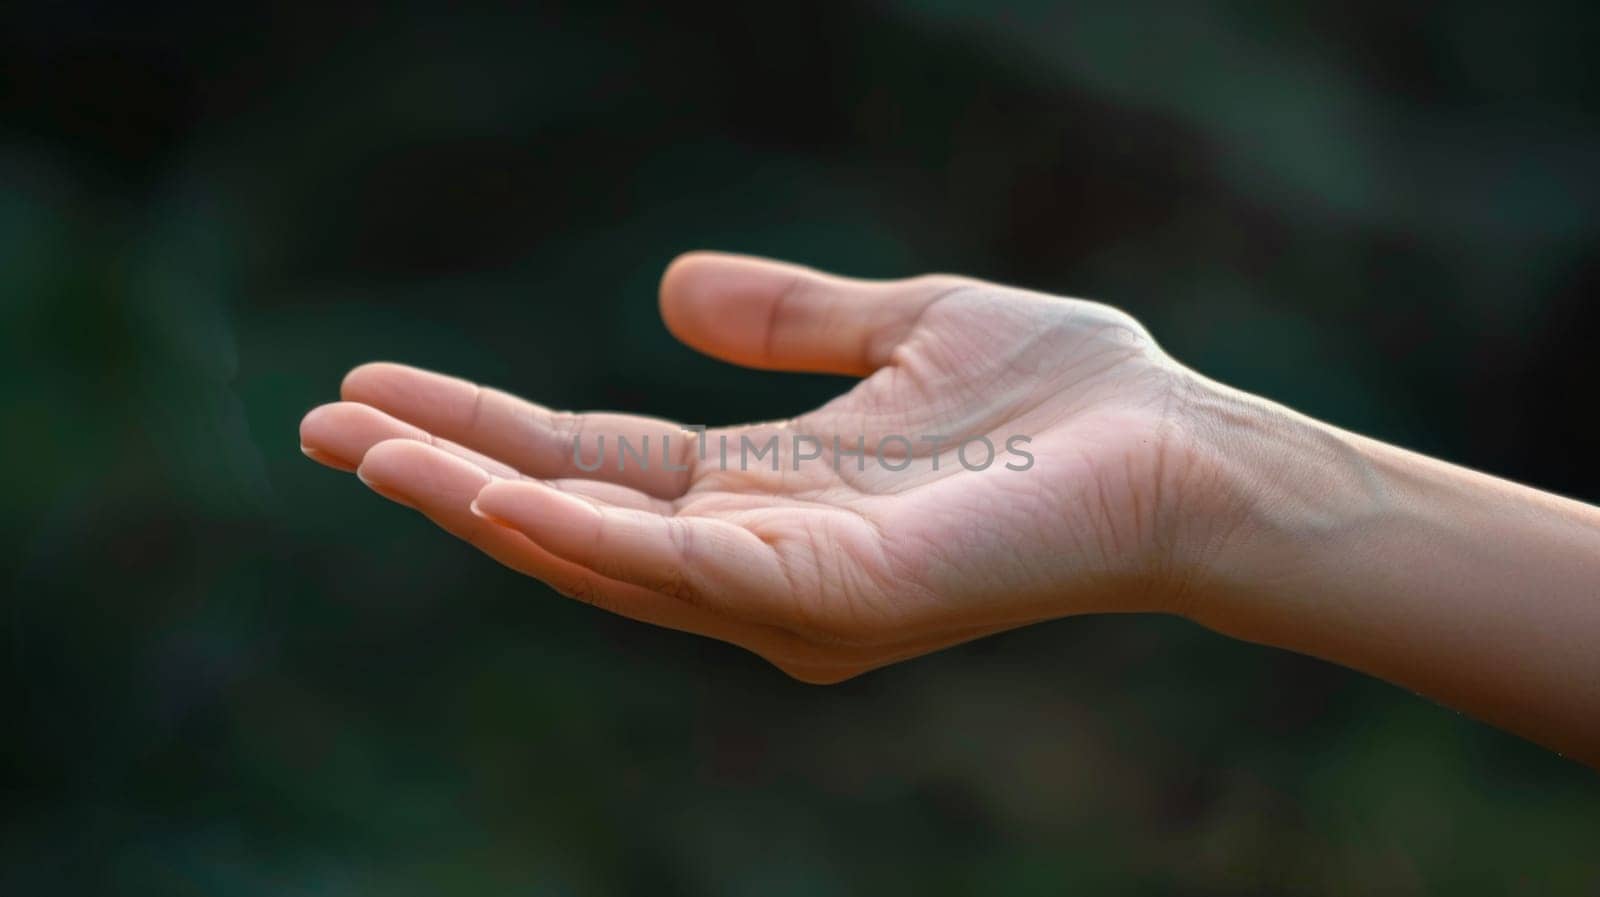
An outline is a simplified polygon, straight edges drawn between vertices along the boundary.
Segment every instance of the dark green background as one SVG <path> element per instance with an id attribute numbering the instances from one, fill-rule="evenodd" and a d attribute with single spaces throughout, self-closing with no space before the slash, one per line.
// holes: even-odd
<path id="1" fill-rule="evenodd" d="M 1192 367 L 1350 428 L 1592 501 L 1600 498 L 1594 340 L 1600 321 L 1600 91 L 1595 13 L 1577 3 L 944 3 L 796 6 L 594 3 L 452 12 L 403 5 L 158 7 L 85 3 L 9 6 L 0 15 L 0 406 L 4 421 L 5 779 L 0 894 L 263 894 L 1596 894 L 1600 880 L 1600 783 L 1585 769 L 1396 689 L 1315 661 L 1227 640 L 1173 619 L 1071 619 L 989 639 L 825 689 L 796 684 L 739 649 L 594 613 L 494 564 L 296 451 L 296 423 L 354 363 L 381 358 L 439 367 L 564 407 L 617 407 L 713 424 L 801 412 L 842 387 L 840 380 L 737 371 L 675 345 L 655 318 L 654 281 L 673 254 L 696 246 L 759 252 L 871 277 L 949 270 L 1123 305 Z"/>

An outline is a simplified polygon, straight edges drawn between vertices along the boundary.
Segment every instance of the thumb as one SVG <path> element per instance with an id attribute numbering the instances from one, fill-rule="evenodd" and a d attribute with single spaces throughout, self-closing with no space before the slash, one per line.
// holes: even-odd
<path id="1" fill-rule="evenodd" d="M 806 267 L 752 257 L 697 251 L 679 257 L 665 270 L 660 287 L 660 310 L 667 328 L 680 341 L 711 356 L 747 367 L 864 376 L 891 362 L 894 348 L 909 334 L 922 311 L 940 297 L 977 282 L 943 274 L 900 280 L 870 281 L 830 275 Z"/>

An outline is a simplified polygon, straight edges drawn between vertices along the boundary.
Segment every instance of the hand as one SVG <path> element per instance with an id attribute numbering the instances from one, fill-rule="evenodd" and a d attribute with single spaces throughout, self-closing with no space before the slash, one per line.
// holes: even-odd
<path id="1" fill-rule="evenodd" d="M 1591 647 L 1600 631 L 1600 510 L 1353 435 L 1203 378 L 1169 359 L 1131 317 L 1105 306 L 945 276 L 870 283 L 750 258 L 695 253 L 672 264 L 661 282 L 661 310 L 671 332 L 698 350 L 747 367 L 854 374 L 866 379 L 824 407 L 790 420 L 698 432 L 660 420 L 617 413 L 559 413 L 465 381 L 392 364 L 364 364 L 345 377 L 342 401 L 313 410 L 300 425 L 304 451 L 319 462 L 356 472 L 376 491 L 415 509 L 497 559 L 568 594 L 630 617 L 742 644 L 803 681 L 825 682 L 1007 628 L 1077 612 L 1177 612 L 1227 634 L 1328 658 L 1429 695 L 1596 764 L 1600 762 L 1600 681 Z"/>
<path id="2" fill-rule="evenodd" d="M 1209 384 L 1166 357 L 1136 320 L 1107 306 L 941 275 L 882 283 L 845 279 L 771 261 L 704 253 L 680 257 L 662 278 L 660 302 L 666 325 L 683 342 L 710 355 L 750 367 L 864 376 L 848 393 L 799 418 L 696 433 L 668 421 L 622 414 L 558 412 L 453 378 L 384 362 L 357 367 L 343 380 L 343 401 L 314 409 L 301 424 L 302 447 L 315 460 L 356 472 L 377 492 L 412 507 L 498 560 L 571 595 L 619 614 L 744 645 L 806 682 L 834 682 L 880 665 L 1029 622 L 1075 613 L 1178 609 L 1231 526 L 1227 491 L 1192 410 Z M 646 460 L 619 452 L 619 438 L 647 449 Z M 776 454 L 753 455 L 776 438 Z"/>

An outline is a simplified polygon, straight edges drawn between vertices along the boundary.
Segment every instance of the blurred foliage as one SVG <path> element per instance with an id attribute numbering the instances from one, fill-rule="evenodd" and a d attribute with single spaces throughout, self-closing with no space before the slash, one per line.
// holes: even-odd
<path id="1" fill-rule="evenodd" d="M 712 423 L 796 413 L 841 389 L 841 380 L 737 371 L 674 344 L 654 317 L 655 277 L 674 253 L 697 247 L 759 252 L 871 277 L 944 269 L 1116 303 L 1141 316 L 1174 354 L 1206 373 L 1354 429 L 1592 501 L 1600 499 L 1593 339 L 1600 321 L 1600 86 L 1594 9 L 1550 3 L 896 3 L 805 6 L 594 3 L 454 11 L 416 6 L 23 4 L 0 11 L 0 405 L 5 423 L 6 789 L 0 891 L 7 894 L 520 894 L 1597 893 L 1600 791 L 1591 772 L 1398 690 L 1307 658 L 1231 642 L 1172 619 L 1076 618 L 984 640 L 823 690 L 794 683 L 737 649 L 591 612 L 501 568 L 296 452 L 296 421 L 362 360 L 399 359 L 497 384 L 558 407 L 617 407 Z"/>

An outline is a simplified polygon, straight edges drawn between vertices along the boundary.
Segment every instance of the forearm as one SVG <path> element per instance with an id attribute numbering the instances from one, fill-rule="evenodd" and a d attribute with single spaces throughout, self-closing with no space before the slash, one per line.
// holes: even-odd
<path id="1" fill-rule="evenodd" d="M 1592 764 L 1600 764 L 1600 509 L 1432 459 L 1260 404 L 1228 413 L 1237 449 L 1228 466 L 1254 483 L 1240 488 L 1242 514 L 1214 565 L 1210 588 L 1191 605 L 1193 616 L 1204 625 L 1237 637 L 1315 655 L 1387 679 Z"/>

